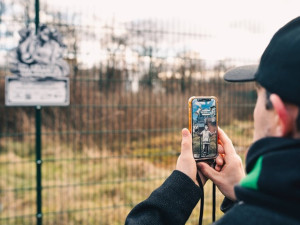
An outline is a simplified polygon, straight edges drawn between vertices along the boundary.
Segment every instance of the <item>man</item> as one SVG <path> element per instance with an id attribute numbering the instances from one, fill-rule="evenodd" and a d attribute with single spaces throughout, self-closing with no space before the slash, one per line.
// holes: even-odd
<path id="1" fill-rule="evenodd" d="M 203 157 L 207 156 L 209 154 L 210 138 L 211 136 L 215 134 L 215 132 L 210 132 L 210 130 L 208 130 L 208 125 L 206 124 L 205 123 L 204 130 L 199 133 L 199 136 L 202 137 L 202 151 L 203 151 L 201 155 Z"/>
<path id="2" fill-rule="evenodd" d="M 300 49 L 300 16 L 287 24 L 274 35 L 262 56 L 258 67 L 252 66 L 246 66 L 234 69 L 225 74 L 225 80 L 234 82 L 243 81 L 256 81 L 258 96 L 254 112 L 254 142 L 247 153 L 246 164 L 247 176 L 244 175 L 241 161 L 235 151 L 231 141 L 223 131 L 219 129 L 219 137 L 223 145 L 218 147 L 219 153 L 224 154 L 223 158 L 219 156 L 216 160 L 217 164 L 215 170 L 205 163 L 196 164 L 192 157 L 191 142 L 191 136 L 188 130 L 183 129 L 182 136 L 181 154 L 178 159 L 176 169 L 160 188 L 153 192 L 149 198 L 135 207 L 127 217 L 126 224 L 185 224 L 201 195 L 201 189 L 196 179 L 197 169 L 202 175 L 201 184 L 205 185 L 205 176 L 215 183 L 226 198 L 222 207 L 226 212 L 222 218 L 214 223 L 218 225 L 237 224 L 255 225 L 270 224 L 285 224 L 289 225 L 300 224 L 300 140 Z"/>

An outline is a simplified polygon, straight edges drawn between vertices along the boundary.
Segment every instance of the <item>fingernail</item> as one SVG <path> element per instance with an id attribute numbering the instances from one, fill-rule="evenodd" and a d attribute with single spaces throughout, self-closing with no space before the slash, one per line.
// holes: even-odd
<path id="1" fill-rule="evenodd" d="M 187 129 L 183 129 L 182 131 L 182 135 L 183 137 L 187 137 L 188 135 L 189 134 Z"/>

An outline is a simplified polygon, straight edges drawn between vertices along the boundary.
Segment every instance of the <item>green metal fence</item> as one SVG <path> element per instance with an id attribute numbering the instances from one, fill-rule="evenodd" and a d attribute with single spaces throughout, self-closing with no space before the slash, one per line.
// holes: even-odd
<path id="1" fill-rule="evenodd" d="M 164 181 L 174 168 L 180 151 L 181 129 L 188 126 L 188 98 L 194 95 L 213 95 L 219 98 L 219 114 L 220 126 L 231 136 L 239 154 L 243 156 L 252 139 L 252 111 L 256 100 L 253 84 L 227 84 L 222 79 L 223 72 L 234 65 L 230 60 L 219 61 L 212 66 L 211 62 L 190 50 L 182 50 L 176 53 L 164 49 L 160 41 L 175 43 L 177 39 L 188 43 L 190 39 L 201 42 L 205 34 L 194 31 L 176 31 L 176 26 L 172 25 L 172 30 L 155 20 L 131 21 L 127 23 L 117 23 L 117 17 L 103 20 L 101 24 L 82 25 L 75 21 L 82 20 L 83 16 L 71 12 L 55 11 L 49 2 L 40 2 L 40 22 L 58 28 L 64 36 L 64 40 L 67 46 L 65 57 L 71 67 L 70 82 L 71 105 L 64 107 L 43 107 L 38 110 L 34 107 L 5 107 L 4 102 L 4 78 L 9 75 L 8 62 L 4 60 L 0 77 L 0 224 L 124 224 L 126 216 L 133 206 L 145 198 Z M 1 14 L 1 25 L 5 26 L 7 32 L 0 37 L 0 41 L 9 47 L 1 50 L 7 53 L 13 44 L 17 45 L 16 32 L 24 26 L 34 27 L 34 1 L 8 1 L 5 12 Z M 209 182 L 205 188 L 205 225 L 211 221 L 212 203 L 212 186 Z M 100 42 L 98 53 L 92 56 L 90 63 L 85 59 L 89 57 L 83 46 L 92 44 L 96 49 Z M 187 224 L 197 224 L 199 209 L 198 205 Z M 35 148 L 40 145 L 41 149 L 40 162 Z M 222 200 L 222 195 L 217 192 L 217 207 Z M 40 123 L 40 142 L 36 138 Z M 37 167 L 41 167 L 41 180 L 37 179 L 39 171 Z M 21 13 L 12 6 L 17 5 L 22 8 Z M 38 186 L 39 182 L 42 188 L 39 197 Z M 217 217 L 222 216 L 221 212 L 217 211 Z"/>

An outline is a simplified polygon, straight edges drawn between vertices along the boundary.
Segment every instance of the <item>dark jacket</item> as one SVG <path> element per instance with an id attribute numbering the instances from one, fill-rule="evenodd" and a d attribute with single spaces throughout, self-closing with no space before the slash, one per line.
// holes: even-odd
<path id="1" fill-rule="evenodd" d="M 246 167 L 247 176 L 235 187 L 235 191 L 238 201 L 219 220 L 214 223 L 216 225 L 240 224 L 247 225 L 278 225 L 276 224 L 289 225 L 300 224 L 300 140 L 279 138 L 264 138 L 254 143 L 247 154 Z M 187 176 L 179 171 L 174 171 L 168 179 L 145 200 L 132 209 L 127 218 L 125 224 L 128 225 L 158 225 L 162 224 L 175 225 L 185 224 L 201 196 L 201 189 Z"/>

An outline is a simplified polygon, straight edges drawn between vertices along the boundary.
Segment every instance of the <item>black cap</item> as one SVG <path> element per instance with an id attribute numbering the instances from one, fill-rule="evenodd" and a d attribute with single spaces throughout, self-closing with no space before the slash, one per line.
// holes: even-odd
<path id="1" fill-rule="evenodd" d="M 226 81 L 233 82 L 241 82 L 256 81 L 270 92 L 278 94 L 283 100 L 300 106 L 300 17 L 297 17 L 288 23 L 276 32 L 261 57 L 259 65 L 253 65 L 238 67 L 230 70 L 225 73 L 224 78 Z"/>

